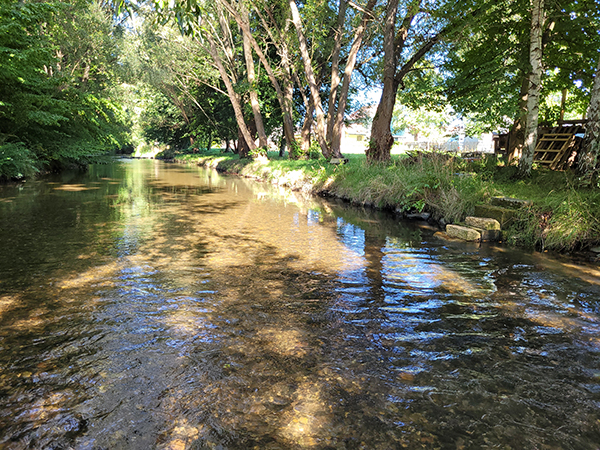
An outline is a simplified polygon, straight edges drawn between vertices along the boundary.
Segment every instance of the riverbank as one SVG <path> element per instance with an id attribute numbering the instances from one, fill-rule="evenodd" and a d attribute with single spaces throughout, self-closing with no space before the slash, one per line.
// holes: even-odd
<path id="1" fill-rule="evenodd" d="M 528 200 L 527 204 L 518 210 L 512 222 L 504 230 L 503 239 L 510 244 L 523 247 L 566 252 L 594 249 L 600 242 L 600 189 L 578 186 L 575 174 L 536 169 L 528 180 L 515 180 L 513 167 L 505 167 L 492 156 L 479 160 L 470 160 L 439 153 L 420 153 L 394 156 L 391 162 L 385 165 L 366 165 L 364 155 L 348 155 L 348 163 L 334 166 L 323 160 L 293 161 L 270 154 L 269 159 L 241 160 L 235 155 L 216 152 L 176 155 L 175 161 L 215 168 L 220 171 L 260 180 L 319 195 L 336 197 L 358 204 L 391 210 L 409 217 L 424 217 L 443 226 L 448 223 L 460 223 L 469 215 L 473 215 L 477 205 L 488 204 L 495 195 Z"/>

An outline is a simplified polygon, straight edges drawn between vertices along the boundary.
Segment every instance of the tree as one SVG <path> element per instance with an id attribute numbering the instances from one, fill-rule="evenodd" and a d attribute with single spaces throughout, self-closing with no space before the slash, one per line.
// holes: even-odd
<path id="1" fill-rule="evenodd" d="M 531 20 L 531 6 L 529 1 L 498 1 L 475 21 L 470 22 L 459 38 L 451 42 L 443 69 L 447 75 L 444 84 L 448 100 L 455 110 L 476 120 L 485 131 L 510 128 L 509 161 L 519 161 L 524 147 L 530 70 L 529 47 L 522 42 L 530 42 Z M 600 11 L 596 0 L 549 2 L 544 7 L 546 14 L 542 35 L 544 78 L 540 95 L 540 118 L 547 123 L 558 121 L 560 110 L 557 106 L 553 111 L 545 100 L 565 90 L 569 92 L 569 106 L 573 114 L 583 114 L 589 101 L 589 92 L 595 67 L 596 55 L 600 42 L 598 31 Z"/>
<path id="2" fill-rule="evenodd" d="M 524 150 L 523 154 L 519 162 L 519 172 L 520 176 L 524 177 L 529 175 L 532 167 L 534 151 L 537 144 L 539 108 L 539 99 L 541 90 L 542 74 L 542 37 L 544 25 L 544 0 L 532 0 L 530 43 L 529 57 L 531 68 L 527 98 L 527 114 L 525 135 Z"/>
<path id="3" fill-rule="evenodd" d="M 316 135 L 324 156 L 340 156 L 339 143 L 343 118 L 350 88 L 351 77 L 376 0 L 369 0 L 364 7 L 342 0 L 337 11 L 324 2 L 307 2 L 300 11 L 295 1 L 255 4 L 246 6 L 243 2 L 224 0 L 203 3 L 193 0 L 187 0 L 168 5 L 164 2 L 154 1 L 154 6 L 163 18 L 176 18 L 184 32 L 194 34 L 200 41 L 213 60 L 226 86 L 242 134 L 249 134 L 242 121 L 243 116 L 235 81 L 228 65 L 231 52 L 225 47 L 236 33 L 241 33 L 244 42 L 246 72 L 251 80 L 254 62 L 252 55 L 256 56 L 264 68 L 278 99 L 283 117 L 283 130 L 290 149 L 295 148 L 293 99 L 294 81 L 302 91 L 304 82 L 308 86 L 310 101 L 305 101 L 305 111 L 315 113 Z M 325 30 L 336 30 L 316 37 L 313 27 L 310 32 L 312 39 L 307 38 L 304 21 L 310 21 L 322 19 L 322 24 L 337 23 L 334 27 L 324 26 Z M 324 87 L 331 87 L 327 111 L 320 90 Z M 296 31 L 293 42 L 289 33 L 280 32 L 288 29 L 288 23 L 292 23 Z M 350 4 L 358 10 L 361 14 L 350 14 L 347 21 L 346 9 Z M 249 91 L 254 114 L 258 110 L 251 87 Z M 313 117 L 307 117 L 305 121 L 306 131 Z M 239 30 L 232 28 L 229 19 L 235 21 Z M 271 46 L 277 50 L 277 55 L 268 52 Z M 331 60 L 331 69 L 327 66 Z"/>
<path id="4" fill-rule="evenodd" d="M 0 99 L 0 145 L 21 149 L 11 155 L 53 169 L 68 164 L 83 164 L 108 151 L 123 145 L 126 141 L 124 121 L 119 105 L 111 98 L 109 88 L 116 75 L 115 71 L 118 35 L 112 20 L 112 12 L 96 2 L 82 0 L 67 4 L 50 2 L 45 3 L 9 1 L 0 2 Z M 2 173 L 7 177 L 19 174 Z"/>
<path id="5" fill-rule="evenodd" d="M 341 80 L 339 73 L 340 52 L 344 35 L 343 31 L 346 15 L 347 0 L 341 0 L 337 14 L 337 29 L 333 36 L 334 43 L 332 53 L 328 56 L 332 61 L 329 84 L 331 85 L 327 114 L 325 114 L 319 88 L 319 84 L 305 31 L 300 12 L 294 0 L 289 0 L 288 4 L 292 22 L 295 28 L 298 45 L 300 51 L 298 61 L 302 60 L 303 77 L 307 82 L 310 94 L 310 101 L 305 101 L 306 111 L 316 114 L 316 132 L 321 150 L 326 157 L 340 157 L 341 127 L 345 110 L 351 78 L 356 62 L 356 57 L 361 45 L 368 21 L 376 1 L 370 0 L 362 11 L 362 18 L 355 30 L 353 42 L 346 61 L 341 89 L 337 91 Z M 271 75 L 273 70 L 269 61 L 263 57 L 253 36 L 247 19 L 236 12 L 234 7 L 225 0 L 221 0 L 236 19 L 246 39 L 250 40 L 269 76 L 278 95 L 282 109 L 288 118 L 292 116 L 292 112 L 286 113 L 287 109 L 291 106 L 290 95 L 285 96 L 284 91 L 291 94 L 292 66 L 290 47 L 285 39 L 275 38 L 276 19 L 269 24 L 256 8 L 256 12 L 261 18 L 263 27 L 278 50 L 284 69 L 282 78 L 286 89 L 282 90 L 276 77 Z M 312 122 L 312 117 L 307 117 L 303 129 L 307 130 Z M 270 8 L 265 5 L 268 14 Z M 269 13 L 271 20 L 275 16 Z M 284 129 L 287 124 L 284 119 Z"/>
<path id="6" fill-rule="evenodd" d="M 450 2 L 439 4 L 435 10 L 427 9 L 431 6 L 420 0 L 414 0 L 402 5 L 399 4 L 399 0 L 388 0 L 383 28 L 383 66 L 382 75 L 383 89 L 371 129 L 371 141 L 366 153 L 368 162 L 389 161 L 393 139 L 390 128 L 398 88 L 403 85 L 404 79 L 417 63 L 423 59 L 434 47 L 462 27 L 466 21 L 476 15 L 477 9 L 468 4 L 455 5 Z"/>

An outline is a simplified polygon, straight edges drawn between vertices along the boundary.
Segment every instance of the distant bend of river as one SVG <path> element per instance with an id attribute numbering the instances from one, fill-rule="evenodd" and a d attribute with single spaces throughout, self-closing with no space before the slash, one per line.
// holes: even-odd
<path id="1" fill-rule="evenodd" d="M 86 174 L 70 173 L 0 188 L 0 449 L 358 449 L 433 448 L 598 449 L 600 444 L 600 269 L 596 266 L 500 246 L 443 242 L 427 224 L 402 222 L 390 215 L 310 198 L 266 184 L 222 176 L 213 171 L 153 161 L 123 160 L 107 166 L 92 166 Z"/>

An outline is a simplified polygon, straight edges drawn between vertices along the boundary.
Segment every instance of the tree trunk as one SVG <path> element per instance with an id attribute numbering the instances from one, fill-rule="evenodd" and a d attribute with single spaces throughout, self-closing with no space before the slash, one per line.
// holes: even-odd
<path id="1" fill-rule="evenodd" d="M 283 122 L 284 134 L 288 142 L 288 147 L 292 147 L 294 143 L 293 112 L 293 103 L 288 100 L 288 87 L 286 86 L 282 89 L 269 62 L 258 44 L 254 38 L 250 29 L 250 25 L 248 21 L 243 19 L 233 6 L 234 5 L 225 0 L 220 0 L 220 2 L 231 14 L 242 30 L 242 32 L 249 42 L 259 58 L 276 92 L 278 101 L 283 111 Z"/>
<path id="2" fill-rule="evenodd" d="M 363 12 L 363 16 L 360 24 L 355 32 L 354 40 L 349 53 L 347 62 L 345 67 L 342 88 L 339 96 L 339 100 L 335 117 L 332 109 L 329 113 L 329 121 L 335 120 L 330 139 L 331 145 L 331 156 L 337 158 L 341 158 L 341 139 L 343 122 L 352 74 L 354 70 L 357 55 L 362 43 L 363 36 L 367 26 L 367 23 L 371 16 L 371 12 L 375 5 L 376 0 L 369 0 Z"/>
<path id="3" fill-rule="evenodd" d="M 530 41 L 530 57 L 531 71 L 529 79 L 529 85 L 527 103 L 527 122 L 525 133 L 525 138 L 523 155 L 519 162 L 519 176 L 524 177 L 529 175 L 532 167 L 534 151 L 537 141 L 537 133 L 539 113 L 539 100 L 541 89 L 542 63 L 542 36 L 544 17 L 544 0 L 532 0 L 532 17 Z"/>
<path id="4" fill-rule="evenodd" d="M 279 157 L 283 158 L 285 153 L 286 145 L 286 140 L 284 136 L 282 135 L 280 139 L 279 146 Z"/>
<path id="5" fill-rule="evenodd" d="M 243 44 L 246 66 L 248 82 L 250 86 L 249 90 L 250 100 L 259 141 L 259 147 L 260 147 L 266 150 L 268 145 L 258 98 L 258 94 L 256 90 L 256 80 L 255 67 L 252 52 L 252 47 L 246 33 L 243 33 Z M 248 14 L 247 9 L 243 6 L 243 2 L 241 2 L 243 19 L 248 20 Z"/>
<path id="6" fill-rule="evenodd" d="M 250 149 L 248 143 L 248 142 L 245 137 L 241 130 L 241 129 L 238 128 L 238 136 L 237 155 L 238 153 L 240 159 L 247 158 L 249 157 L 250 153 Z"/>
<path id="7" fill-rule="evenodd" d="M 338 27 L 336 31 L 334 48 L 332 54 L 331 81 L 327 115 L 327 132 L 326 139 L 331 144 L 335 120 L 335 107 L 338 87 L 340 82 L 339 65 L 340 55 L 342 43 L 342 39 L 344 32 L 344 26 L 348 0 L 339 0 L 338 17 Z"/>
<path id="8" fill-rule="evenodd" d="M 371 163 L 388 161 L 390 158 L 390 150 L 393 143 L 393 138 L 390 127 L 398 85 L 395 78 L 397 63 L 397 55 L 395 41 L 395 32 L 396 16 L 398 8 L 398 0 L 389 0 L 387 5 L 384 29 L 384 55 L 383 88 L 381 97 L 372 124 L 371 131 L 370 144 L 366 151 L 366 155 L 367 161 Z"/>
<path id="9" fill-rule="evenodd" d="M 249 150 L 255 150 L 256 146 L 244 119 L 243 113 L 239 96 L 235 90 L 228 74 L 223 64 L 215 43 L 212 37 L 209 33 L 206 33 L 206 37 L 209 44 L 208 46 L 204 46 L 212 58 L 226 87 L 229 98 L 233 108 L 236 121 L 240 133 Z"/>
<path id="10" fill-rule="evenodd" d="M 509 164 L 515 161 L 519 161 L 523 154 L 523 148 L 525 140 L 525 129 L 527 118 L 527 106 L 529 82 L 529 77 L 525 76 L 524 75 L 519 97 L 518 116 L 515 120 L 509 132 L 509 146 L 507 150 L 507 156 Z"/>
<path id="11" fill-rule="evenodd" d="M 299 12 L 294 0 L 289 0 L 289 4 L 292 14 L 292 21 L 296 29 L 299 42 L 301 56 L 303 61 L 306 77 L 310 88 L 312 100 L 313 100 L 316 113 L 316 127 L 317 137 L 322 153 L 326 158 L 330 158 L 330 151 L 326 139 L 326 131 L 324 114 L 321 103 L 321 100 L 312 66 L 312 61 L 309 54 L 306 38 L 304 34 Z"/>
<path id="12" fill-rule="evenodd" d="M 253 149 L 248 141 L 247 141 L 245 136 L 238 133 L 239 139 L 238 137 L 238 142 L 240 142 L 240 146 L 239 157 L 242 158 L 249 158 L 253 157 L 252 150 L 256 150 L 256 145 Z M 255 144 L 256 128 L 254 122 L 250 121 L 248 125 L 248 130 L 250 133 L 251 139 L 250 143 Z"/>
<path id="13" fill-rule="evenodd" d="M 579 173 L 585 176 L 590 176 L 598 169 L 598 157 L 600 153 L 600 60 L 599 62 L 592 90 L 590 104 L 587 113 L 588 123 L 587 121 L 585 134 L 580 153 L 578 163 L 578 169 Z"/>
<path id="14" fill-rule="evenodd" d="M 212 144 L 213 138 L 213 133 L 209 133 L 209 136 L 207 140 L 206 149 L 209 153 L 210 152 Z"/>
<path id="15" fill-rule="evenodd" d="M 307 109 L 301 131 L 300 150 L 300 155 L 296 155 L 294 159 L 298 159 L 298 156 L 307 158 L 310 150 L 311 142 L 311 130 L 314 122 L 313 118 L 314 110 L 314 104 L 311 98 Z"/>

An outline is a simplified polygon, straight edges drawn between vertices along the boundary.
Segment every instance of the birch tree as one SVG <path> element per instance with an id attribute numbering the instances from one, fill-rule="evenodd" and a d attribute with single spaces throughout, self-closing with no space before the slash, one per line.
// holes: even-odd
<path id="1" fill-rule="evenodd" d="M 539 110 L 539 102 L 541 89 L 542 75 L 542 38 L 544 23 L 544 0 L 532 0 L 531 26 L 530 41 L 530 50 L 529 55 L 531 70 L 529 77 L 529 85 L 527 99 L 527 114 L 523 154 L 519 162 L 519 172 L 520 176 L 528 176 L 531 171 L 535 147 L 537 142 Z"/>

